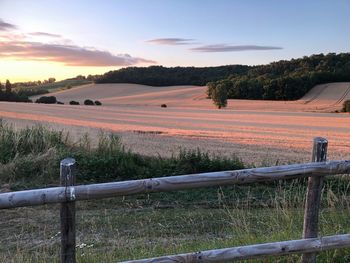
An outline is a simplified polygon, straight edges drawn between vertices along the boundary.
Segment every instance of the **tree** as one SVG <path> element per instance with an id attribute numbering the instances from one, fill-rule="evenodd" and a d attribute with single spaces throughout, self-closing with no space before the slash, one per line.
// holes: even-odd
<path id="1" fill-rule="evenodd" d="M 220 109 L 227 106 L 227 96 L 229 88 L 232 86 L 232 82 L 227 80 L 223 80 L 223 81 L 216 82 L 212 87 L 211 93 L 211 97 L 215 105 Z"/>
<path id="2" fill-rule="evenodd" d="M 5 89 L 6 93 L 11 93 L 12 86 L 9 80 L 6 80 Z"/>

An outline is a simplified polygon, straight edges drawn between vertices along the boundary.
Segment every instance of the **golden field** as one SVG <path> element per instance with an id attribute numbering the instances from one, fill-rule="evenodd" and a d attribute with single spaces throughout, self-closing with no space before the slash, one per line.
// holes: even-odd
<path id="1" fill-rule="evenodd" d="M 92 84 L 50 94 L 56 96 L 59 101 L 65 102 L 65 105 L 56 105 L 13 103 L 0 102 L 0 117 L 13 124 L 18 128 L 38 122 L 47 124 L 54 128 L 64 129 L 77 135 L 87 132 L 93 137 L 98 133 L 100 129 L 119 133 L 126 147 L 143 154 L 168 156 L 182 148 L 198 148 L 209 151 L 214 154 L 229 155 L 235 154 L 245 162 L 259 164 L 287 163 L 308 161 L 313 137 L 322 136 L 329 139 L 329 159 L 349 158 L 350 140 L 350 114 L 333 112 L 340 109 L 343 101 L 350 98 L 350 83 L 334 83 L 316 86 L 300 100 L 290 102 L 274 101 L 229 100 L 227 108 L 222 110 L 215 109 L 211 100 L 205 98 L 205 87 L 185 86 L 155 87 L 133 84 Z M 104 106 L 67 105 L 70 100 L 76 100 L 82 102 L 86 99 L 100 100 Z M 167 104 L 167 108 L 159 107 L 163 103 Z"/>

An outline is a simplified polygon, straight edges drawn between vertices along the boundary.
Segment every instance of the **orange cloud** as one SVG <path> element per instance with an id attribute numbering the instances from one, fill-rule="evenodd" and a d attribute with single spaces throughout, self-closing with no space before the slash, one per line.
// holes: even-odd
<path id="1" fill-rule="evenodd" d="M 72 44 L 62 43 L 67 41 L 61 35 L 44 32 L 18 33 L 17 26 L 7 23 L 0 19 L 0 58 L 12 59 L 26 61 L 30 60 L 35 61 L 58 62 L 68 66 L 93 66 L 97 67 L 116 66 L 127 66 L 139 64 L 153 64 L 157 62 L 139 57 L 134 57 L 128 54 L 113 54 L 107 51 L 100 50 L 93 48 L 88 48 L 79 46 Z M 41 37 L 58 38 L 61 43 L 47 43 L 31 41 L 30 37 Z"/>
<path id="2" fill-rule="evenodd" d="M 128 66 L 143 63 L 155 63 L 155 61 L 145 59 L 137 57 L 133 57 L 128 54 L 122 54 L 114 55 L 107 51 L 103 51 L 95 49 L 90 49 L 74 45 L 52 44 L 36 42 L 20 41 L 8 41 L 0 43 L 0 57 L 7 58 L 11 58 L 21 60 L 31 60 L 42 61 L 59 62 L 69 66 Z"/>

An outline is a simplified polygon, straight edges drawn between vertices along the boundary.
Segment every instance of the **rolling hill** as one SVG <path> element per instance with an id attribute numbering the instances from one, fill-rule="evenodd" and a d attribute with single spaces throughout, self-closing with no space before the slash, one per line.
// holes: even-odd
<path id="1" fill-rule="evenodd" d="M 205 92 L 207 87 L 201 86 L 179 86 L 157 87 L 135 84 L 124 84 L 90 84 L 66 90 L 50 93 L 49 95 L 56 96 L 58 100 L 67 104 L 70 100 L 75 100 L 81 103 L 86 99 L 99 100 L 106 106 L 128 105 L 141 106 L 159 106 L 163 103 L 170 107 L 206 108 L 210 109 L 214 108 L 212 101 L 206 98 Z M 342 83 L 332 83 L 317 85 L 298 101 L 277 101 L 255 100 L 229 100 L 228 107 L 230 109 L 244 110 L 285 111 L 313 111 L 330 112 L 342 109 L 342 103 L 346 100 L 350 100 L 350 82 L 344 82 Z M 36 96 L 32 98 L 35 99 L 40 96 Z"/>

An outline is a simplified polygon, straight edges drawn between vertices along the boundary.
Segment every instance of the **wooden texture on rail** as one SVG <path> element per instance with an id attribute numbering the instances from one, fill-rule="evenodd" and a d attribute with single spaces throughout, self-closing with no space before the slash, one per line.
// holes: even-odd
<path id="1" fill-rule="evenodd" d="M 304 217 L 303 232 L 303 238 L 314 238 L 318 236 L 318 230 L 319 214 L 321 199 L 321 195 L 323 184 L 324 176 L 320 176 L 316 177 L 309 177 L 306 196 Z M 327 158 L 327 149 L 328 143 L 327 139 L 319 137 L 314 138 L 312 157 L 311 160 L 313 162 L 325 162 Z M 316 253 L 307 253 L 302 256 L 302 263 L 316 263 Z"/>
<path id="2" fill-rule="evenodd" d="M 176 262 L 187 263 L 205 263 L 224 262 L 249 259 L 271 256 L 278 256 L 308 252 L 318 252 L 330 249 L 342 248 L 350 246 L 350 234 L 346 234 L 344 235 L 340 235 L 328 236 L 320 238 L 303 239 L 261 244 L 251 245 L 238 247 L 219 249 L 183 254 L 166 256 L 155 258 L 127 261 L 121 263 L 172 263 Z"/>
<path id="3" fill-rule="evenodd" d="M 0 194 L 0 209 L 4 209 L 14 207 L 40 205 L 48 203 L 53 203 L 62 202 L 68 200 L 83 200 L 104 198 L 118 196 L 122 196 L 155 192 L 162 192 L 204 187 L 262 182 L 285 179 L 290 179 L 303 177 L 333 175 L 338 174 L 350 174 L 350 160 L 344 161 L 334 161 L 318 163 L 299 164 L 239 170 L 196 174 L 155 178 L 127 181 L 108 183 L 75 186 L 66 188 L 60 187 L 32 190 L 13 192 Z"/>

